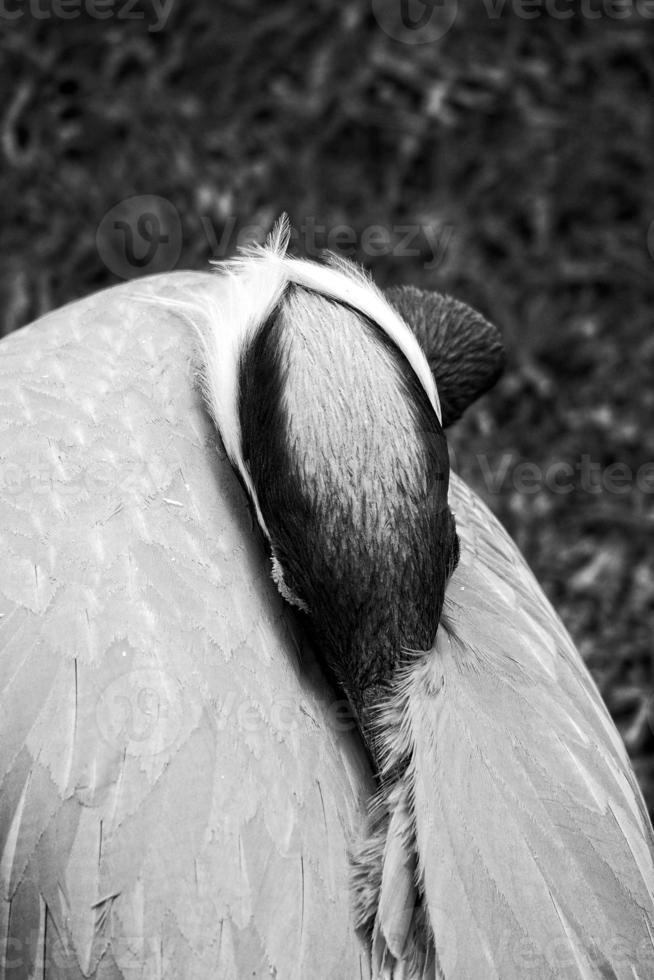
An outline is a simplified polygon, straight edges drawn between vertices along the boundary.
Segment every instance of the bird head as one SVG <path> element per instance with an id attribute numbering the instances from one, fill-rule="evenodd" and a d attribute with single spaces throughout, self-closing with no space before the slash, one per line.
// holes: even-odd
<path id="1" fill-rule="evenodd" d="M 448 503 L 449 460 L 446 441 L 438 415 L 407 357 L 375 322 L 351 307 L 297 285 L 289 286 L 246 350 L 240 364 L 239 405 L 243 455 L 269 536 L 279 590 L 305 612 L 318 645 L 365 728 L 400 666 L 417 651 L 429 651 L 435 636 L 447 580 L 457 560 L 458 548 L 454 522 Z"/>
<path id="2" fill-rule="evenodd" d="M 382 706 L 398 673 L 416 656 L 427 655 L 435 639 L 447 581 L 459 558 L 455 522 L 448 505 L 449 460 L 437 389 L 431 368 L 410 327 L 359 268 L 336 259 L 325 265 L 287 257 L 288 228 L 281 224 L 265 247 L 250 250 L 223 269 L 209 295 L 199 299 L 205 396 L 229 456 L 242 481 L 270 548 L 273 576 L 283 596 L 300 609 L 332 675 L 347 694 L 370 744 L 377 710 Z M 407 310 L 416 318 L 419 305 L 411 293 Z"/>

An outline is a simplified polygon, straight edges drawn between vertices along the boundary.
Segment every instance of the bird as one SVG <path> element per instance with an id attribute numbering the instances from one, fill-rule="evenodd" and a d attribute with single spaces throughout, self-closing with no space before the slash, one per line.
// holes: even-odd
<path id="1" fill-rule="evenodd" d="M 0 344 L 0 447 L 4 476 L 0 586 L 0 953 L 6 977 L 149 977 L 408 978 L 647 977 L 654 975 L 652 826 L 622 742 L 578 652 L 511 539 L 474 493 L 449 468 L 445 430 L 501 371 L 502 348 L 494 328 L 463 304 L 409 286 L 381 293 L 359 269 L 335 258 L 323 264 L 288 257 L 288 225 L 281 221 L 268 242 L 209 273 L 171 273 L 120 286 L 62 308 Z"/>

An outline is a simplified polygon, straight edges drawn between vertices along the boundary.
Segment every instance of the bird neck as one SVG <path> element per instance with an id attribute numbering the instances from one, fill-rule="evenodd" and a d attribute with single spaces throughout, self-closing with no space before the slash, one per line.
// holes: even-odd
<path id="1" fill-rule="evenodd" d="M 316 566 L 313 575 L 303 579 L 303 588 L 309 610 L 312 632 L 329 667 L 341 687 L 346 691 L 363 727 L 373 720 L 377 710 L 387 700 L 400 671 L 422 654 L 426 655 L 433 646 L 443 603 L 444 586 L 457 556 L 454 522 L 449 513 L 442 536 L 434 522 L 425 521 L 423 540 L 406 541 L 406 528 L 398 535 L 387 534 L 382 542 L 366 538 L 364 548 L 360 534 L 345 523 L 337 540 L 350 543 L 350 551 L 339 547 Z"/>

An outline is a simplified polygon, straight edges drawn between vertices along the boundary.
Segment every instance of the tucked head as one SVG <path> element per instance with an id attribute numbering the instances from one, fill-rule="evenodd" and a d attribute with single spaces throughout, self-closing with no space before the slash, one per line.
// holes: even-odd
<path id="1" fill-rule="evenodd" d="M 265 323 L 256 331 L 240 362 L 239 409 L 244 461 L 251 475 L 270 540 L 281 591 L 306 609 L 313 632 L 337 679 L 362 717 L 374 706 L 410 650 L 429 650 L 435 637 L 447 578 L 458 556 L 454 522 L 447 503 L 449 468 L 447 446 L 439 419 L 411 364 L 386 333 L 366 316 L 348 306 L 297 285 L 289 285 Z"/>
<path id="2" fill-rule="evenodd" d="M 435 638 L 447 580 L 458 559 L 458 541 L 448 502 L 449 463 L 438 394 L 430 364 L 406 321 L 355 266 L 336 262 L 323 266 L 286 257 L 287 229 L 281 224 L 269 244 L 227 265 L 208 293 L 189 304 L 202 340 L 205 396 L 233 465 L 241 477 L 271 551 L 273 575 L 284 597 L 300 608 L 331 671 L 348 696 L 365 728 L 399 669 L 419 651 L 429 652 Z M 418 322 L 422 308 L 415 292 L 391 297 Z"/>

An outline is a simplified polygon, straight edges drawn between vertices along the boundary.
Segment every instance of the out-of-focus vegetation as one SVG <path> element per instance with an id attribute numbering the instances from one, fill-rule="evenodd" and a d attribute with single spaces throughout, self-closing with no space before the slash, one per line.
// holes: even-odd
<path id="1" fill-rule="evenodd" d="M 450 292 L 476 306 L 503 329 L 510 362 L 502 382 L 450 434 L 457 467 L 509 527 L 581 648 L 627 741 L 651 807 L 654 803 L 652 676 L 654 501 L 654 178 L 654 24 L 647 4 L 561 3 L 538 9 L 515 2 L 462 4 L 445 36 L 423 45 L 388 36 L 393 3 L 332 0 L 185 2 L 63 6 L 79 15 L 64 20 L 51 6 L 6 2 L 0 26 L 1 143 L 2 165 L 0 283 L 2 330 L 8 332 L 54 306 L 141 271 L 204 265 L 233 251 L 240 231 L 251 225 L 260 238 L 283 208 L 298 230 L 297 249 L 309 255 L 327 244 L 366 263 L 381 284 L 409 282 Z M 121 200 L 155 194 L 161 201 L 129 201 L 102 221 Z"/>

